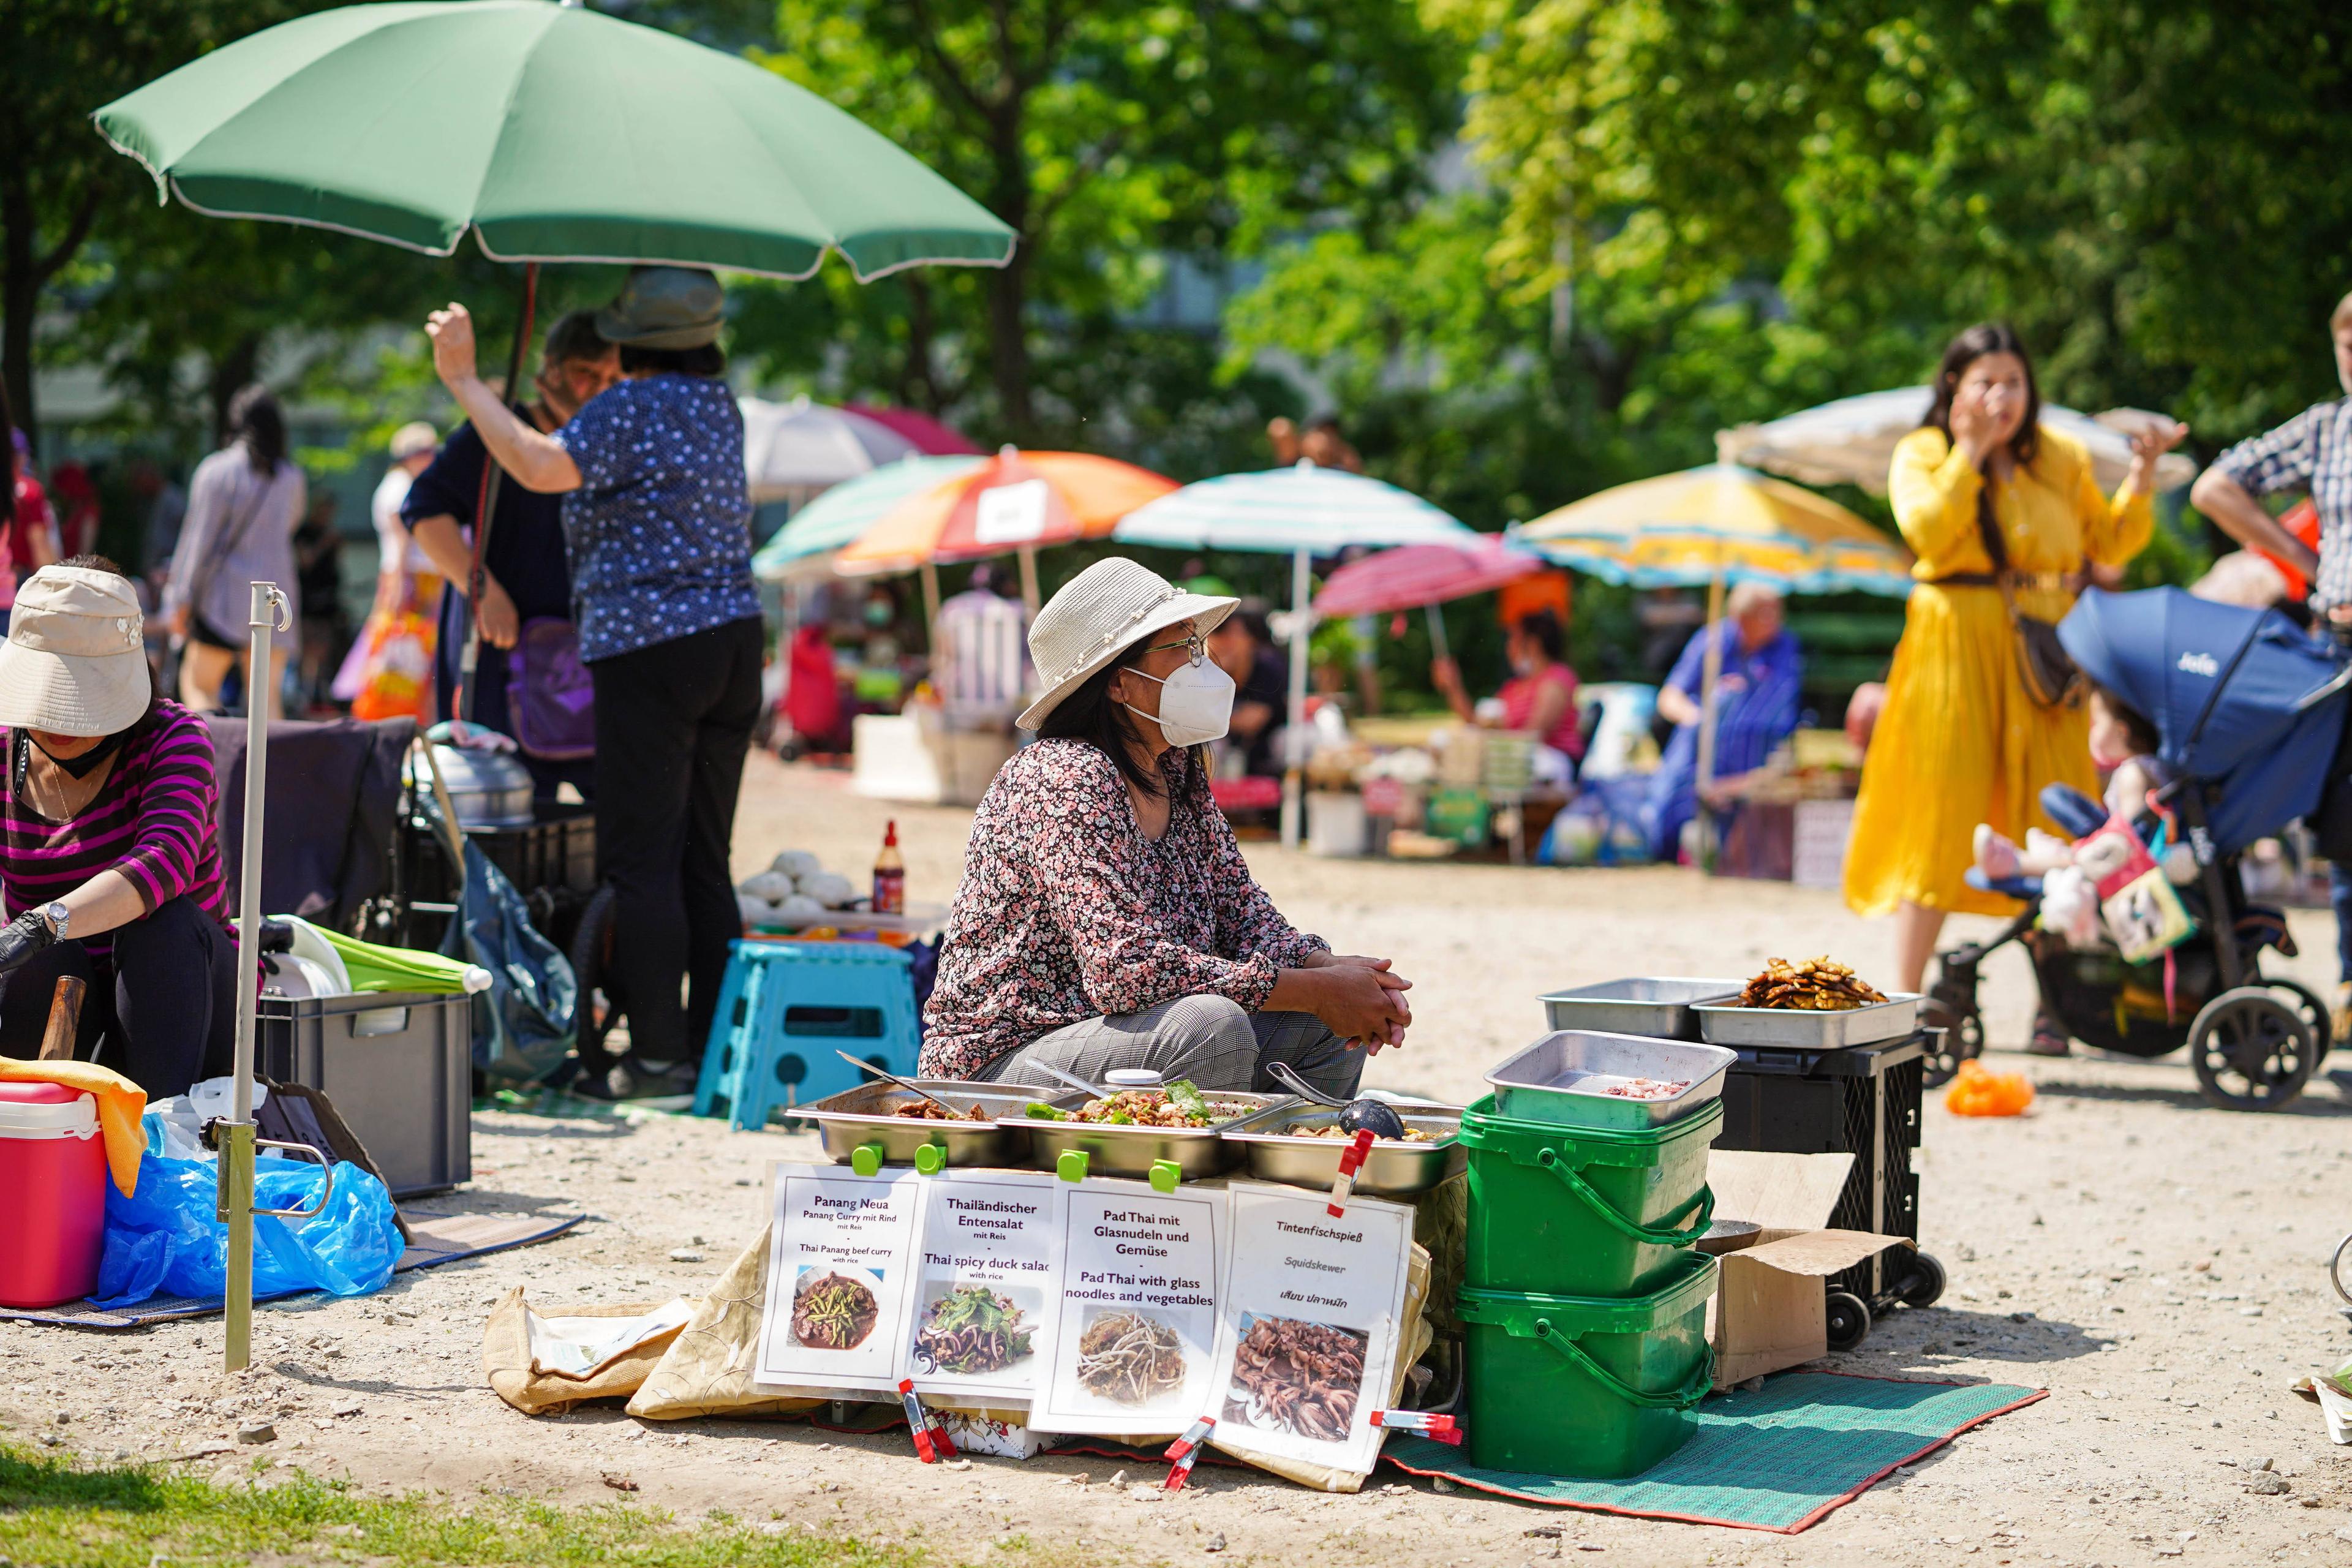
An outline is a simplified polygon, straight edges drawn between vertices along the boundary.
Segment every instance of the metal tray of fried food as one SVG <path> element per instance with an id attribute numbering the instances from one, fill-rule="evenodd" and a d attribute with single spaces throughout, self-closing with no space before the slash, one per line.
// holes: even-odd
<path id="1" fill-rule="evenodd" d="M 1285 1131 L 1293 1126 L 1335 1127 L 1344 1110 L 1299 1102 L 1262 1111 L 1223 1128 L 1225 1141 L 1243 1146 L 1250 1175 L 1267 1181 L 1328 1192 L 1338 1176 L 1340 1158 L 1350 1142 L 1345 1137 L 1291 1135 Z M 1376 1139 L 1353 1184 L 1353 1192 L 1370 1196 L 1409 1196 L 1433 1189 L 1465 1170 L 1467 1148 L 1457 1141 L 1462 1110 L 1451 1107 L 1399 1105 L 1394 1108 L 1408 1129 L 1429 1133 L 1431 1142 Z"/>
<path id="2" fill-rule="evenodd" d="M 928 1144 L 944 1147 L 949 1166 L 1011 1167 L 1024 1163 L 1031 1152 L 1026 1122 L 1019 1121 L 1030 1103 L 1041 1102 L 1060 1107 L 1083 1103 L 1086 1097 L 1074 1090 L 1048 1090 L 1023 1086 L 936 1079 L 912 1080 L 958 1110 L 981 1109 L 982 1120 L 962 1121 L 898 1116 L 896 1109 L 921 1098 L 890 1082 L 869 1082 L 795 1109 L 793 1117 L 814 1122 L 826 1157 L 846 1164 L 859 1146 L 879 1143 L 884 1163 L 912 1164 L 919 1149 Z"/>
<path id="3" fill-rule="evenodd" d="M 1823 1049 L 1874 1044 L 1905 1037 L 1916 1031 L 1921 995 L 1896 992 L 1883 1002 L 1834 1010 L 1759 1008 L 1703 1004 L 1694 1006 L 1706 1042 L 1725 1047 L 1748 1046 Z"/>
<path id="4" fill-rule="evenodd" d="M 1646 976 L 1623 978 L 1542 994 L 1550 1030 L 1576 1030 L 1696 1042 L 1701 1036 L 1691 1006 L 1697 1002 L 1727 1002 L 1739 996 L 1744 985 L 1738 980 Z"/>
<path id="5" fill-rule="evenodd" d="M 1065 1121 L 1027 1118 L 1025 1103 L 1009 1112 L 1029 1132 L 1031 1165 L 1054 1171 L 1062 1153 L 1077 1150 L 1088 1155 L 1088 1175 L 1145 1178 L 1158 1161 L 1175 1162 L 1184 1181 L 1221 1174 L 1241 1161 L 1242 1147 L 1223 1138 L 1223 1130 L 1264 1110 L 1302 1104 L 1295 1096 L 1202 1089 L 1202 1095 L 1213 1104 L 1232 1104 L 1246 1108 L 1236 1117 L 1202 1128 L 1176 1128 L 1123 1124 Z M 1074 1091 L 1056 1098 L 1034 1097 L 1061 1110 L 1076 1109 L 1094 1098 Z"/>

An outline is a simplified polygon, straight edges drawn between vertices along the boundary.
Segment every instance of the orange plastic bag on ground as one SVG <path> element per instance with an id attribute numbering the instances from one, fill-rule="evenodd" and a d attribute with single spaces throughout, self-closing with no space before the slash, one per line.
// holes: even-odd
<path id="1" fill-rule="evenodd" d="M 1975 1058 L 1961 1061 L 1957 1075 L 1946 1094 L 1946 1107 L 1953 1114 L 1983 1117 L 2011 1116 L 2024 1112 L 2035 1098 L 2032 1084 L 2021 1074 L 1992 1072 Z"/>

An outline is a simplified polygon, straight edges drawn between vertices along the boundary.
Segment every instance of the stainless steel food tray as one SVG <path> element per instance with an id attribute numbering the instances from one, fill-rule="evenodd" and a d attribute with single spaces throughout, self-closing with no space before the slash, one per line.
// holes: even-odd
<path id="1" fill-rule="evenodd" d="M 1890 994 L 1887 1001 L 1839 1011 L 1753 1008 L 1719 1005 L 1695 1005 L 1706 1041 L 1726 1047 L 1752 1046 L 1822 1049 L 1873 1044 L 1905 1037 L 1916 1031 L 1921 996 L 1916 994 Z"/>
<path id="2" fill-rule="evenodd" d="M 1223 1139 L 1244 1148 L 1248 1173 L 1263 1180 L 1328 1191 L 1336 1178 L 1346 1139 L 1285 1135 L 1282 1129 L 1292 1125 L 1328 1126 L 1336 1123 L 1342 1110 L 1302 1102 L 1278 1106 L 1224 1127 Z M 1372 1196 L 1410 1196 L 1436 1187 L 1465 1169 L 1467 1149 L 1457 1141 L 1462 1111 L 1457 1108 L 1397 1108 L 1405 1126 L 1430 1133 L 1432 1143 L 1376 1140 L 1353 1185 L 1354 1192 Z"/>
<path id="3" fill-rule="evenodd" d="M 1643 1131 L 1675 1121 L 1720 1097 L 1726 1072 L 1738 1057 L 1730 1048 L 1641 1036 L 1584 1030 L 1554 1031 L 1497 1065 L 1485 1078 L 1495 1088 L 1497 1113 L 1509 1119 L 1618 1131 Z M 1601 1092 L 1609 1081 L 1631 1078 L 1687 1081 L 1686 1089 L 1664 1100 L 1633 1100 Z"/>
<path id="4" fill-rule="evenodd" d="M 1581 1030 L 1694 1041 L 1701 1038 L 1692 1004 L 1727 1001 L 1739 995 L 1744 986 L 1738 980 L 1674 977 L 1630 977 L 1546 994 L 1540 998 L 1546 1008 L 1548 1026 L 1554 1030 Z"/>
<path id="5" fill-rule="evenodd" d="M 925 1144 L 944 1148 L 946 1165 L 1003 1167 L 1023 1165 L 1031 1152 L 1026 1122 L 1015 1122 L 1032 1101 L 1066 1107 L 1083 1102 L 1086 1097 L 1074 1090 L 1055 1091 L 1013 1085 L 915 1079 L 923 1088 L 961 1110 L 978 1103 L 992 1119 L 986 1121 L 952 1121 L 898 1117 L 894 1108 L 920 1098 L 888 1082 L 869 1082 L 796 1109 L 793 1115 L 814 1122 L 825 1154 L 835 1163 L 849 1163 L 856 1148 L 871 1143 L 881 1145 L 883 1163 L 911 1164 Z"/>
<path id="6" fill-rule="evenodd" d="M 1264 1109 L 1301 1103 L 1295 1096 L 1202 1090 L 1211 1102 L 1241 1104 L 1249 1108 L 1241 1117 L 1203 1128 L 1170 1128 L 1047 1121 L 1026 1118 L 1024 1103 L 1013 1109 L 1006 1120 L 1018 1120 L 1030 1136 L 1030 1164 L 1054 1171 L 1062 1153 L 1079 1150 L 1088 1155 L 1087 1175 L 1146 1178 L 1156 1161 L 1174 1161 L 1185 1181 L 1220 1174 L 1240 1162 L 1243 1147 L 1222 1137 L 1222 1130 Z M 1045 1101 L 1063 1110 L 1084 1104 L 1091 1097 L 1076 1092 Z"/>

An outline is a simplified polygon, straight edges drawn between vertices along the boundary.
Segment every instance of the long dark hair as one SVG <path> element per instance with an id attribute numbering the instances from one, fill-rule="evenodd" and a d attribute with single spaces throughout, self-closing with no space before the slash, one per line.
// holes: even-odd
<path id="1" fill-rule="evenodd" d="M 226 416 L 231 439 L 244 445 L 253 469 L 266 480 L 272 477 L 286 456 L 288 445 L 287 427 L 280 405 L 266 385 L 256 382 L 240 389 L 230 400 Z"/>
<path id="2" fill-rule="evenodd" d="M 1070 739 L 1091 744 L 1109 757 L 1124 779 L 1139 792 L 1156 797 L 1167 793 L 1165 776 L 1138 762 L 1131 745 L 1141 739 L 1139 719 L 1109 696 L 1110 684 L 1120 670 L 1137 665 L 1150 649 L 1153 641 L 1149 636 L 1122 651 L 1109 665 L 1084 681 L 1045 718 L 1038 731 L 1041 739 Z M 1205 771 L 1205 747 L 1186 752 L 1185 774 L 1178 783 L 1176 795 L 1189 790 L 1197 770 Z"/>
<path id="3" fill-rule="evenodd" d="M 2016 355 L 2024 368 L 2028 400 L 2022 423 L 2008 444 L 2011 458 L 2020 468 L 2031 468 L 2038 450 L 2038 427 L 2041 402 L 2032 361 L 2015 330 L 2004 321 L 1977 323 L 1957 335 L 1945 351 L 1933 384 L 1934 399 L 1921 427 L 1934 427 L 1951 438 L 1950 415 L 1957 386 L 1969 363 L 1992 353 Z"/>

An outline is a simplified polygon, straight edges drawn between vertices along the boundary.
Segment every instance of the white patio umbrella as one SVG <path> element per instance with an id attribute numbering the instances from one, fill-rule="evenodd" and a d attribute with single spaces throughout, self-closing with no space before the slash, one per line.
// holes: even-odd
<path id="1" fill-rule="evenodd" d="M 918 453 L 916 443 L 888 426 L 854 412 L 814 403 L 804 397 L 779 404 L 744 396 L 738 401 L 745 422 L 745 453 L 750 498 L 754 504 L 782 500 L 803 505 L 819 491 Z"/>
<path id="2" fill-rule="evenodd" d="M 1110 535 L 1117 542 L 1182 549 L 1285 552 L 1292 557 L 1292 601 L 1287 725 L 1294 738 L 1303 733 L 1309 632 L 1311 627 L 1309 560 L 1353 547 L 1382 548 L 1423 543 L 1474 543 L 1481 536 L 1438 507 L 1396 486 L 1303 459 L 1293 468 L 1227 475 L 1191 484 L 1138 509 L 1120 521 Z M 1295 752 L 1286 757 L 1281 826 L 1284 846 L 1296 848 L 1301 830 L 1301 770 Z"/>
<path id="3" fill-rule="evenodd" d="M 1762 424 L 1746 424 L 1717 433 L 1718 461 L 1760 468 L 1812 485 L 1854 484 L 1874 494 L 1885 494 L 1894 447 L 1922 421 L 1933 397 L 1929 386 L 1889 390 L 1839 399 Z M 2120 484 L 2131 461 L 2130 437 L 2143 423 L 2161 417 L 2138 409 L 2119 408 L 2094 416 L 2045 402 L 2041 408 L 2042 424 L 2083 444 L 2090 452 L 2100 486 L 2110 492 Z M 2199 469 L 2189 457 L 2174 451 L 2158 459 L 2158 488 L 2168 490 L 2191 482 Z"/>

